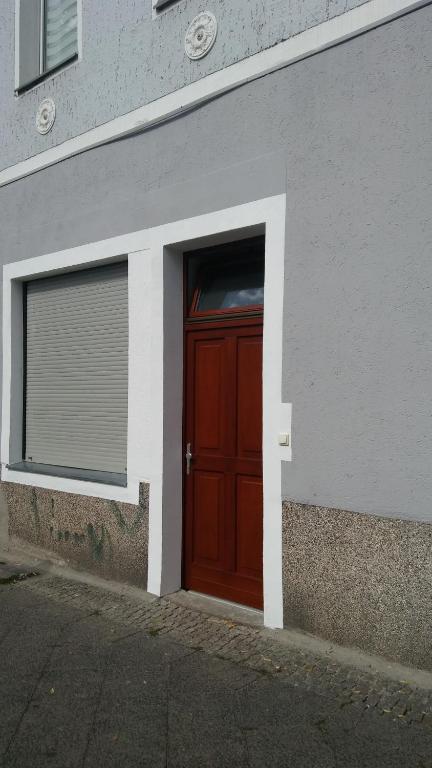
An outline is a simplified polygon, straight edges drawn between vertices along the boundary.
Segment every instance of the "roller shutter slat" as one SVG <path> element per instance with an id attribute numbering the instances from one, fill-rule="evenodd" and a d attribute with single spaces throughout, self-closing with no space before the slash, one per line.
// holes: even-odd
<path id="1" fill-rule="evenodd" d="M 26 459 L 35 463 L 120 473 L 126 470 L 127 440 L 128 338 L 128 310 L 127 263 L 122 263 L 37 280 L 27 283 L 26 427 Z"/>

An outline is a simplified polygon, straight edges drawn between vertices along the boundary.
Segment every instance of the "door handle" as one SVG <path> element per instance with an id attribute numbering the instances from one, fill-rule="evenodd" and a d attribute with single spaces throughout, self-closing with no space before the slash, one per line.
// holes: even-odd
<path id="1" fill-rule="evenodd" d="M 191 444 L 192 443 L 188 442 L 186 448 L 186 452 L 185 456 L 186 460 L 186 472 L 188 476 L 190 473 L 190 469 L 191 461 L 193 457 L 191 451 Z"/>

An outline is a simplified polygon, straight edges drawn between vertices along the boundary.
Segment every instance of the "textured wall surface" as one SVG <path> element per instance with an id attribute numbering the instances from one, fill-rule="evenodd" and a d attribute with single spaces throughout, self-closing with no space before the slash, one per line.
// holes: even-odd
<path id="1" fill-rule="evenodd" d="M 432 669 L 432 562 L 431 558 L 432 528 L 431 524 L 392 520 L 320 507 L 303 505 L 286 501 L 283 505 L 283 550 L 284 618 L 286 625 L 294 625 L 344 645 L 353 645 L 374 653 L 422 668 Z"/>
<path id="2" fill-rule="evenodd" d="M 152 18 L 152 0 L 112 0 L 104 3 L 88 0 L 83 0 L 83 60 L 18 98 L 14 97 L 14 0 L 0 0 L 0 55 L 2 74 L 0 81 L 0 168 L 8 167 L 16 162 L 81 133 L 225 67 L 361 4 L 367 0 L 237 0 L 233 3 L 225 0 L 214 0 L 203 5 L 202 0 L 178 0 L 156 18 Z M 201 61 L 191 62 L 184 53 L 184 37 L 189 24 L 197 13 L 207 8 L 218 18 L 218 36 L 212 51 Z M 35 129 L 35 115 L 39 101 L 48 96 L 54 98 L 57 106 L 57 118 L 53 131 L 42 138 Z"/>
<path id="3" fill-rule="evenodd" d="M 14 261 L 284 192 L 287 196 L 283 400 L 293 403 L 293 463 L 284 466 L 282 494 L 295 501 L 380 515 L 431 520 L 432 474 L 429 469 L 432 444 L 430 385 L 432 378 L 432 304 L 430 300 L 432 225 L 432 147 L 431 143 L 432 105 L 431 52 L 432 6 L 428 7 L 241 88 L 188 115 L 146 133 L 93 150 L 0 189 L 1 256 L 4 262 Z"/>
<path id="4" fill-rule="evenodd" d="M 8 508 L 6 496 L 4 491 L 0 484 L 0 548 L 7 548 L 9 539 L 8 526 Z"/>
<path id="5" fill-rule="evenodd" d="M 148 507 L 149 487 L 145 483 L 140 485 L 140 502 L 137 506 L 118 502 L 8 483 L 2 483 L 2 490 L 6 496 L 9 513 L 9 532 L 12 539 L 19 539 L 58 554 L 68 562 L 98 575 L 130 583 L 146 589 L 147 582 L 148 520 Z"/>

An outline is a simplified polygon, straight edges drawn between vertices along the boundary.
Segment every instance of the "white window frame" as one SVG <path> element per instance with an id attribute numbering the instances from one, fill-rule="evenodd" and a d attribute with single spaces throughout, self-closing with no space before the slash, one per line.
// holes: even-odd
<path id="1" fill-rule="evenodd" d="M 39 73 L 27 84 L 21 86 L 20 79 L 20 15 L 21 3 L 25 3 L 27 0 L 15 0 L 15 77 L 14 81 L 15 95 L 19 97 L 32 90 L 41 84 L 56 77 L 59 74 L 81 62 L 83 57 L 82 46 L 82 28 L 83 0 L 77 0 L 77 55 L 71 60 L 67 60 L 62 64 L 52 70 L 43 71 L 44 48 L 43 41 L 44 19 L 43 11 L 44 5 L 44 0 L 40 0 L 41 6 L 40 39 L 41 39 L 40 50 Z"/>
<path id="2" fill-rule="evenodd" d="M 139 500 L 139 483 L 145 481 L 150 483 L 148 564 L 148 591 L 158 595 L 170 593 L 181 588 L 183 507 L 182 500 L 183 456 L 182 418 L 183 396 L 183 253 L 188 250 L 265 233 L 265 255 L 263 371 L 264 603 L 264 624 L 271 627 L 283 627 L 281 462 L 291 460 L 291 404 L 282 402 L 282 336 L 285 248 L 285 221 L 286 195 L 282 194 L 172 223 L 59 252 L 5 265 L 3 269 L 3 375 L 1 457 L 1 478 L 5 481 L 136 504 Z M 127 486 L 123 488 L 64 478 L 15 471 L 8 468 L 22 449 L 22 331 L 22 284 L 25 280 L 117 260 L 121 254 L 128 254 L 128 306 L 129 322 Z M 281 432 L 290 434 L 289 446 L 279 446 L 278 436 Z"/>

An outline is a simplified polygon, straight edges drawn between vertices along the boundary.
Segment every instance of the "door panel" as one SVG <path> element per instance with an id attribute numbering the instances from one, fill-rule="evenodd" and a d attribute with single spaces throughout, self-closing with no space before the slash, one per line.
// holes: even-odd
<path id="1" fill-rule="evenodd" d="M 221 438 L 222 434 L 223 402 L 222 392 L 224 381 L 224 339 L 199 339 L 194 346 L 194 354 L 195 358 L 194 387 L 195 392 L 194 445 L 196 451 L 200 453 L 210 451 L 220 453 L 222 449 Z"/>
<path id="2" fill-rule="evenodd" d="M 262 317 L 246 322 L 229 320 L 216 323 L 218 327 L 185 327 L 185 444 L 190 442 L 193 457 L 189 474 L 185 473 L 185 524 L 184 587 L 262 608 L 262 539 L 263 517 L 262 490 Z"/>
<path id="3" fill-rule="evenodd" d="M 237 340 L 237 369 L 238 373 L 237 400 L 237 455 L 261 459 L 262 450 L 262 338 L 240 336 Z"/>
<path id="4" fill-rule="evenodd" d="M 223 568 L 224 563 L 223 556 L 224 523 L 223 517 L 224 509 L 224 475 L 220 473 L 210 473 L 206 471 L 202 472 L 198 470 L 194 474 L 194 493 L 193 508 L 195 513 L 193 530 L 194 534 L 193 559 L 197 564 Z"/>
<path id="5" fill-rule="evenodd" d="M 262 498 L 263 493 L 262 480 L 257 477 L 238 475 L 237 480 L 236 507 L 237 516 L 236 520 L 237 538 L 237 568 L 239 573 L 256 578 L 260 578 L 262 569 L 263 535 L 263 511 Z"/>

